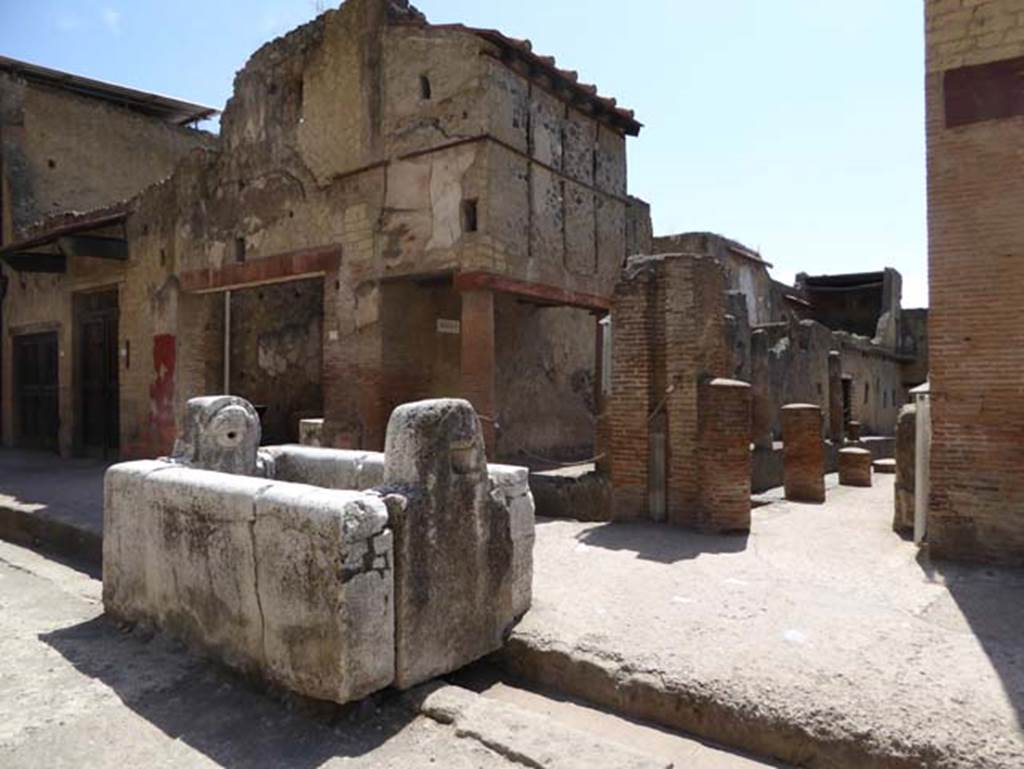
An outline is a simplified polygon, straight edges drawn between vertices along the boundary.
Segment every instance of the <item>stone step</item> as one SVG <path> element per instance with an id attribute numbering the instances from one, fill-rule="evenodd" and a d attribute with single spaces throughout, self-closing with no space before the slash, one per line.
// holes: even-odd
<path id="1" fill-rule="evenodd" d="M 439 683 L 423 685 L 409 694 L 421 714 L 452 727 L 458 737 L 475 740 L 503 757 L 526 766 L 556 769 L 589 769 L 600 766 L 616 767 L 620 769 L 671 769 L 671 762 L 662 761 L 598 736 L 551 721 L 540 715 L 512 704 L 483 696 L 463 687 Z"/>
<path id="2" fill-rule="evenodd" d="M 494 668 L 479 664 L 450 678 L 459 685 L 437 685 L 424 696 L 418 695 L 421 713 L 441 722 L 452 724 L 461 736 L 471 736 L 506 756 L 514 754 L 528 759 L 526 764 L 548 767 L 684 767 L 688 769 L 764 769 L 783 765 L 769 763 L 710 744 L 689 736 L 632 720 L 559 695 L 528 688 L 521 682 L 502 677 Z"/>

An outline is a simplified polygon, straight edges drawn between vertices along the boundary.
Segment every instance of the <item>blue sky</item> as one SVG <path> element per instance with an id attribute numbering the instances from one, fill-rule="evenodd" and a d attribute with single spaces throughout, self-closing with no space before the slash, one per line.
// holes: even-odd
<path id="1" fill-rule="evenodd" d="M 760 249 L 778 279 L 791 280 L 796 272 L 818 273 L 871 270 L 894 265 L 904 275 L 904 306 L 921 306 L 927 302 L 923 88 L 923 13 L 921 0 L 859 0 L 854 4 L 815 0 L 631 0 L 518 0 L 514 1 L 422 0 L 416 4 L 433 21 L 492 27 L 532 41 L 536 52 L 557 56 L 558 63 L 634 110 L 646 128 L 629 143 L 630 191 L 651 202 L 656 234 L 711 229 Z M 301 0 L 132 1 L 0 0 L 0 54 L 221 107 L 229 95 L 234 73 L 259 45 L 336 4 Z"/>

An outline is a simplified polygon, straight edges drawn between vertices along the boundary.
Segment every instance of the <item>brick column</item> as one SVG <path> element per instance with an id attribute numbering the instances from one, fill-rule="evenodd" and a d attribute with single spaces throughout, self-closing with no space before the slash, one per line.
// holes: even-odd
<path id="1" fill-rule="evenodd" d="M 615 520 L 639 519 L 648 516 L 650 415 L 656 404 L 651 397 L 654 369 L 651 342 L 654 321 L 650 307 L 653 289 L 647 276 L 642 275 L 633 281 L 623 280 L 617 285 L 611 325 L 612 343 L 611 386 L 606 405 L 607 456 L 605 460 L 612 489 L 612 513 Z"/>
<path id="2" fill-rule="evenodd" d="M 825 488 L 824 484 L 825 464 L 824 446 L 822 440 L 822 409 L 815 404 L 786 404 L 782 409 L 782 425 L 784 448 L 784 484 L 786 500 L 821 503 L 825 501 Z"/>
<path id="3" fill-rule="evenodd" d="M 847 447 L 840 450 L 838 458 L 839 481 L 841 485 L 868 487 L 872 486 L 872 464 L 873 458 L 870 450 L 854 447 Z"/>
<path id="4" fill-rule="evenodd" d="M 715 532 L 730 532 L 749 531 L 751 516 L 751 455 L 750 446 L 751 424 L 751 388 L 749 384 L 735 380 L 719 378 L 701 383 L 699 402 L 699 445 L 700 509 L 697 523 L 700 529 Z"/>
<path id="5" fill-rule="evenodd" d="M 843 440 L 843 411 L 842 388 L 842 361 L 840 351 L 833 350 L 829 352 L 828 361 L 828 399 L 829 408 L 828 412 L 829 424 L 828 437 L 838 446 Z"/>
<path id="6" fill-rule="evenodd" d="M 488 290 L 469 290 L 461 293 L 461 380 L 463 396 L 471 402 L 480 418 L 488 455 L 493 457 L 496 437 L 495 425 L 496 415 L 495 370 L 495 329 L 493 292 Z"/>

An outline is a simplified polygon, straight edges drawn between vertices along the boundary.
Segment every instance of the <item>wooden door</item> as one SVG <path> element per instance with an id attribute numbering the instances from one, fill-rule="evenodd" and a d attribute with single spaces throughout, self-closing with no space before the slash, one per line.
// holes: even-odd
<path id="1" fill-rule="evenodd" d="M 107 457 L 116 455 L 119 441 L 118 334 L 117 291 L 111 291 L 76 297 L 77 312 L 76 335 L 78 342 L 78 442 L 82 452 L 89 455 Z"/>
<path id="2" fill-rule="evenodd" d="M 56 331 L 15 336 L 13 347 L 16 444 L 22 447 L 58 451 L 59 414 L 58 395 L 58 345 Z"/>

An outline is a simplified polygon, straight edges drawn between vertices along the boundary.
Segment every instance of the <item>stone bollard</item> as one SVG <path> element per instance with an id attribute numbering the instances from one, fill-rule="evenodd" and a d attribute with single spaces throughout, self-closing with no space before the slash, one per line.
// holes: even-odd
<path id="1" fill-rule="evenodd" d="M 394 534 L 395 584 L 395 686 L 402 690 L 457 669 L 501 648 L 506 630 L 513 624 L 517 608 L 514 593 L 515 572 L 510 510 L 492 500 L 482 427 L 471 403 L 460 399 L 437 399 L 399 405 L 392 413 L 386 433 L 384 483 L 380 490 L 397 492 L 408 498 L 407 507 L 390 515 L 389 524 Z"/>
<path id="2" fill-rule="evenodd" d="M 916 403 L 902 406 L 898 416 L 896 430 L 896 468 L 893 529 L 900 533 L 909 534 L 913 532 L 915 511 L 916 435 Z"/>
<path id="3" fill-rule="evenodd" d="M 848 442 L 854 443 L 860 440 L 861 432 L 861 422 L 854 420 L 852 420 L 847 423 L 846 430 L 847 435 L 846 436 Z"/>
<path id="4" fill-rule="evenodd" d="M 896 474 L 896 463 L 895 459 L 889 458 L 876 459 L 872 464 L 874 472 L 880 474 Z"/>
<path id="5" fill-rule="evenodd" d="M 784 476 L 785 499 L 795 501 L 821 503 L 825 501 L 825 457 L 822 436 L 822 415 L 820 407 L 814 404 L 786 404 L 781 410 L 782 416 Z"/>
<path id="6" fill-rule="evenodd" d="M 870 487 L 872 483 L 872 455 L 869 450 L 855 447 L 847 447 L 840 450 L 838 459 L 839 483 L 847 486 Z"/>

